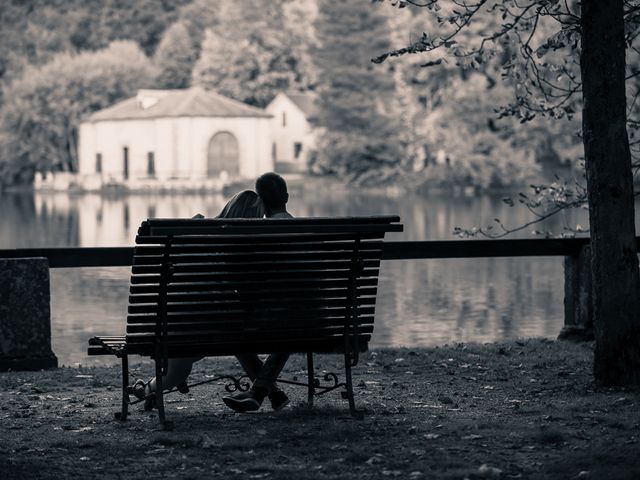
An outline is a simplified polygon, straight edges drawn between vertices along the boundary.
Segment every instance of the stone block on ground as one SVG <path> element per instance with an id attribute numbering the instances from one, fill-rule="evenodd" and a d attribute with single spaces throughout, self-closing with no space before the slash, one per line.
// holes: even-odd
<path id="1" fill-rule="evenodd" d="M 48 368 L 56 368 L 58 364 L 57 359 L 51 348 L 50 288 L 48 259 L 44 258 L 15 258 L 13 259 L 0 259 L 0 371 L 17 370 L 36 370 Z"/>

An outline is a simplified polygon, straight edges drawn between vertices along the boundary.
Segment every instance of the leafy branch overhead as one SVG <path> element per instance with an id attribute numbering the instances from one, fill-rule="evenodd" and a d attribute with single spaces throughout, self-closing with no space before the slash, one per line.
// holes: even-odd
<path id="1" fill-rule="evenodd" d="M 381 53 L 371 60 L 378 65 L 394 57 L 420 54 L 422 67 L 441 68 L 445 65 L 455 66 L 463 71 L 479 71 L 491 78 L 499 78 L 512 89 L 512 98 L 508 103 L 493 106 L 497 118 L 515 117 L 522 123 L 529 123 L 537 116 L 558 120 L 579 118 L 582 107 L 582 81 L 580 71 L 581 32 L 580 3 L 576 0 L 505 0 L 500 2 L 453 0 L 375 0 L 398 8 L 419 7 L 429 28 L 410 44 Z M 640 165 L 640 141 L 637 137 L 636 128 L 640 123 L 640 112 L 637 99 L 640 94 L 640 52 L 638 42 L 640 34 L 640 1 L 630 0 L 624 2 L 625 40 L 627 51 L 626 81 L 627 85 L 627 127 L 630 133 L 630 145 L 634 165 Z M 532 221 L 514 229 L 505 228 L 499 221 L 490 228 L 456 229 L 455 234 L 467 236 L 482 235 L 496 237 L 517 231 L 544 220 L 566 209 L 586 202 L 586 192 L 577 184 L 571 189 L 576 192 L 581 191 L 570 203 L 562 203 L 555 195 L 559 184 L 546 185 L 539 193 L 548 197 L 548 202 L 534 207 L 529 203 L 524 204 L 535 214 Z"/>
<path id="2" fill-rule="evenodd" d="M 409 45 L 382 53 L 372 59 L 374 63 L 381 63 L 389 58 L 412 54 L 424 54 L 427 59 L 421 66 L 428 67 L 450 62 L 461 68 L 482 70 L 495 69 L 514 85 L 515 100 L 509 104 L 498 108 L 499 116 L 516 115 L 524 122 L 533 119 L 536 114 L 547 115 L 557 119 L 575 115 L 582 85 L 579 72 L 580 34 L 579 2 L 575 0 L 533 0 L 526 2 L 511 0 L 492 2 L 485 0 L 470 2 L 459 0 L 430 0 L 422 2 L 407 0 L 373 0 L 382 3 L 386 1 L 399 9 L 410 5 L 423 8 L 434 18 L 437 25 L 437 34 L 423 32 L 420 38 Z M 640 75 L 640 52 L 637 41 L 640 31 L 640 1 L 630 0 L 625 2 L 625 39 L 629 54 L 627 80 L 631 80 Z M 634 115 L 630 115 L 630 122 L 638 123 L 636 100 L 640 89 L 635 88 L 629 103 Z"/>
<path id="3" fill-rule="evenodd" d="M 530 220 L 513 227 L 506 226 L 499 218 L 495 218 L 492 223 L 483 227 L 464 228 L 456 226 L 453 233 L 461 238 L 469 238 L 479 236 L 495 239 L 501 238 L 517 232 L 524 231 L 561 213 L 574 209 L 587 209 L 587 195 L 586 188 L 578 183 L 571 185 L 559 179 L 549 185 L 530 185 L 531 193 L 520 192 L 515 199 L 511 197 L 505 197 L 501 200 L 508 206 L 523 205 L 532 215 Z M 560 237 L 573 237 L 577 234 L 587 233 L 588 229 L 579 224 L 569 225 L 565 218 L 564 220 Z M 536 229 L 526 233 L 548 237 L 559 236 L 549 229 Z"/>
<path id="4" fill-rule="evenodd" d="M 499 116 L 515 115 L 524 122 L 530 121 L 536 114 L 547 115 L 555 118 L 572 117 L 575 113 L 576 93 L 580 92 L 581 85 L 579 75 L 579 17 L 576 13 L 576 7 L 564 2 L 549 0 L 537 0 L 523 3 L 512 0 L 497 3 L 481 0 L 471 3 L 454 0 L 435 0 L 423 3 L 407 1 L 390 3 L 402 8 L 408 4 L 423 7 L 434 17 L 438 28 L 438 34 L 423 33 L 419 39 L 410 45 L 383 53 L 372 59 L 376 63 L 381 63 L 390 57 L 420 53 L 426 56 L 425 67 L 439 65 L 444 62 L 451 62 L 460 68 L 482 70 L 490 69 L 499 71 L 501 76 L 512 83 L 514 88 L 514 101 L 497 109 Z"/>

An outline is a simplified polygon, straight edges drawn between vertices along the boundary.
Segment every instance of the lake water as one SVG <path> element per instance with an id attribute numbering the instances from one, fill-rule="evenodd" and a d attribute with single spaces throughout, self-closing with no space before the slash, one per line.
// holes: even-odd
<path id="1" fill-rule="evenodd" d="M 561 257 L 534 257 L 530 258 L 499 258 L 387 261 L 382 264 L 372 347 L 393 346 L 430 346 L 454 342 L 485 342 L 528 336 L 556 337 L 563 324 L 563 273 Z M 189 217 L 198 212 L 212 217 L 218 213 L 227 199 L 222 195 L 160 195 L 110 196 L 25 193 L 0 195 L 0 248 L 56 247 L 132 246 L 139 223 L 149 217 Z M 347 192 L 342 189 L 323 184 L 312 188 L 291 188 L 289 210 L 296 216 L 337 216 L 399 214 L 406 231 L 386 237 L 392 240 L 437 240 L 456 239 L 451 233 L 456 225 L 467 227 L 489 224 L 496 216 L 511 227 L 529 220 L 526 209 L 504 205 L 500 196 L 390 196 Z M 93 335 L 116 334 L 124 331 L 128 292 L 129 268 L 100 268 L 51 269 L 53 349 L 62 365 L 114 362 L 106 358 L 87 357 L 86 340 Z M 564 222 L 573 220 L 559 216 L 546 226 L 560 231 Z M 586 210 L 570 213 L 582 225 L 586 224 Z M 519 237 L 532 236 L 530 232 L 520 232 Z"/>

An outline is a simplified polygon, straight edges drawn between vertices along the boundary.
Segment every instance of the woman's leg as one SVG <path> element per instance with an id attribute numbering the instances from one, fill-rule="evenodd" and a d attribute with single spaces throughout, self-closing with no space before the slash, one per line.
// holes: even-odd
<path id="1" fill-rule="evenodd" d="M 168 359 L 168 365 L 167 372 L 162 379 L 163 389 L 169 390 L 174 388 L 188 379 L 192 369 L 193 363 L 201 359 L 201 357 L 196 358 L 184 358 Z M 155 392 L 156 386 L 156 381 L 155 377 L 148 383 L 148 393 Z"/>

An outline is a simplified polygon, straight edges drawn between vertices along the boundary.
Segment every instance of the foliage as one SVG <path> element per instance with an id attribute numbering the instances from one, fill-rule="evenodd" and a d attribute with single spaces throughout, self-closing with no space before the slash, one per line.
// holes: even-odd
<path id="1" fill-rule="evenodd" d="M 194 0 L 180 9 L 178 21 L 184 24 L 190 36 L 193 45 L 199 53 L 204 36 L 207 29 L 217 30 L 219 28 L 224 28 L 224 20 L 222 16 L 224 13 L 224 2 L 228 0 L 213 2 L 210 0 Z"/>
<path id="2" fill-rule="evenodd" d="M 28 65 L 42 65 L 59 53 L 100 49 L 116 38 L 133 38 L 148 53 L 155 52 L 153 59 L 160 72 L 154 87 L 171 88 L 188 86 L 191 78 L 226 95 L 263 107 L 279 90 L 323 90 L 320 100 L 326 104 L 333 102 L 339 117 L 340 102 L 355 108 L 344 108 L 348 124 L 353 110 L 377 112 L 357 133 L 341 133 L 337 118 L 325 118 L 319 125 L 320 133 L 327 121 L 335 135 L 328 133 L 320 143 L 314 168 L 317 172 L 345 172 L 345 178 L 360 178 L 369 183 L 393 181 L 411 189 L 461 184 L 487 188 L 541 180 L 530 176 L 531 171 L 540 176 L 545 169 L 531 167 L 532 156 L 538 164 L 545 157 L 577 165 L 579 115 L 573 114 L 571 120 L 549 123 L 537 116 L 522 125 L 509 116 L 496 120 L 495 109 L 507 105 L 517 86 L 514 75 L 502 76 L 501 64 L 513 55 L 506 41 L 498 45 L 509 53 L 485 50 L 486 62 L 472 64 L 479 75 L 471 75 L 469 63 L 453 57 L 444 59 L 436 66 L 421 68 L 427 61 L 420 55 L 397 56 L 390 68 L 369 70 L 368 57 L 422 38 L 422 31 L 432 32 L 442 26 L 435 15 L 425 15 L 425 8 L 392 8 L 388 5 L 375 5 L 374 11 L 384 27 L 373 30 L 375 37 L 347 26 L 341 30 L 322 23 L 336 21 L 333 14 L 318 18 L 318 4 L 315 0 L 212 1 L 208 0 L 142 0 L 134 4 L 120 0 L 68 0 L 34 0 L 8 3 L 0 20 L 0 78 L 0 85 L 18 77 Z M 359 84 L 340 86 L 353 91 L 344 102 L 324 98 L 333 90 L 330 73 L 319 79 L 319 69 L 327 69 L 327 59 L 320 52 L 319 33 L 336 51 L 336 59 L 328 61 L 338 65 L 345 51 L 355 49 L 361 53 L 362 69 L 370 73 Z M 458 46 L 485 30 L 500 27 L 499 16 L 477 13 L 468 31 L 459 31 Z M 370 12 L 372 5 L 336 1 L 324 10 Z M 455 169 L 433 164 L 440 149 L 450 158 L 460 160 Z M 538 35 L 549 37 L 557 34 L 552 24 L 537 24 Z M 568 50 L 548 48 L 545 59 L 558 55 L 560 60 Z M 367 106 L 366 89 L 377 98 L 374 105 Z M 376 118 L 387 118 L 388 126 L 380 126 Z M 352 152 L 366 152 L 367 162 Z M 375 165 L 375 170 L 365 173 L 368 164 Z M 387 134 L 391 145 L 381 144 Z"/>
<path id="3" fill-rule="evenodd" d="M 424 7 L 435 23 L 437 34 L 431 35 L 424 31 L 419 39 L 409 46 L 385 53 L 374 58 L 374 62 L 380 63 L 390 57 L 413 53 L 423 53 L 423 66 L 430 67 L 450 62 L 458 68 L 497 72 L 514 86 L 514 100 L 499 110 L 502 115 L 514 115 L 524 122 L 531 120 L 538 114 L 560 118 L 573 115 L 576 111 L 572 102 L 577 99 L 580 86 L 577 57 L 579 33 L 575 2 L 562 2 L 551 0 L 533 0 L 522 3 L 512 0 L 494 3 L 483 0 L 473 3 L 461 3 L 455 0 L 430 0 L 423 4 L 411 2 L 392 2 L 401 6 L 409 3 Z"/>
<path id="4" fill-rule="evenodd" d="M 423 171 L 414 173 L 414 181 L 421 181 L 427 184 L 434 180 L 434 174 L 438 176 L 443 156 L 452 167 L 446 170 L 447 176 L 445 183 L 452 185 L 464 185 L 486 190 L 490 189 L 520 186 L 539 174 L 539 166 L 536 162 L 535 142 L 523 139 L 521 129 L 518 124 L 511 119 L 496 120 L 492 112 L 495 107 L 506 95 L 504 89 L 499 86 L 488 89 L 486 77 L 478 74 L 470 74 L 467 80 L 458 79 L 452 82 L 451 91 L 447 101 L 426 116 L 423 124 L 425 141 L 435 149 L 429 153 L 429 164 Z"/>
<path id="5" fill-rule="evenodd" d="M 408 46 L 385 52 L 372 59 L 376 63 L 381 63 L 390 58 L 418 52 L 421 64 L 432 72 L 434 68 L 439 71 L 455 68 L 465 71 L 473 70 L 481 72 L 496 82 L 499 76 L 512 90 L 509 101 L 498 107 L 499 117 L 513 116 L 525 124 L 538 116 L 574 120 L 582 105 L 579 60 L 580 47 L 579 4 L 576 0 L 564 2 L 556 0 L 532 0 L 525 2 L 510 0 L 494 3 L 486 0 L 470 3 L 462 3 L 455 0 L 427 0 L 423 2 L 402 0 L 386 0 L 399 8 L 416 6 L 423 15 L 423 26 L 427 29 Z M 626 4 L 626 40 L 629 47 L 628 71 L 629 99 L 629 122 L 640 117 L 638 78 L 640 71 L 640 51 L 637 46 L 640 29 L 639 1 L 627 0 Z M 578 128 L 578 123 L 574 122 L 571 128 Z"/>
<path id="6" fill-rule="evenodd" d="M 24 68 L 31 64 L 42 65 L 58 53 L 100 49 L 105 47 L 115 40 L 127 39 L 136 41 L 147 54 L 154 52 L 165 29 L 177 19 L 180 7 L 189 4 L 192 0 L 137 0 L 133 2 L 122 0 L 29 0 L 3 2 L 0 17 L 0 88 L 21 75 Z"/>
<path id="7" fill-rule="evenodd" d="M 111 105 L 115 102 L 133 94 L 138 88 L 151 86 L 155 75 L 155 70 L 142 50 L 133 42 L 118 41 L 113 43 L 106 49 L 78 54 L 62 53 L 57 55 L 48 63 L 40 67 L 32 66 L 25 69 L 22 76 L 11 83 L 6 89 L 6 101 L 0 113 L 0 176 L 6 183 L 20 179 L 28 180 L 34 172 L 65 171 L 75 171 L 77 163 L 77 129 L 82 117 L 89 113 Z"/>
<path id="8" fill-rule="evenodd" d="M 553 177 L 553 172 L 560 170 L 563 177 L 570 177 L 578 168 L 581 148 L 579 135 L 580 119 L 577 115 L 559 122 L 551 122 L 535 117 L 522 125 L 516 117 L 499 116 L 496 111 L 509 102 L 513 95 L 515 84 L 510 78 L 500 75 L 500 61 L 509 53 L 501 52 L 490 60 L 471 67 L 448 58 L 425 61 L 424 55 L 399 55 L 393 59 L 393 75 L 405 77 L 396 86 L 396 94 L 403 106 L 399 114 L 403 121 L 403 134 L 406 138 L 408 167 L 400 182 L 411 188 L 430 189 L 434 187 L 469 185 L 482 189 L 488 189 L 520 186 L 531 181 L 542 181 Z M 394 45 L 399 46 L 421 37 L 423 31 L 439 31 L 442 27 L 435 16 L 425 15 L 424 9 L 414 8 L 396 9 L 386 7 L 385 12 L 393 26 L 392 39 Z M 482 21 L 468 26 L 468 30 L 458 33 L 466 40 L 482 36 L 484 31 L 496 23 L 494 16 L 485 15 Z M 438 155 L 458 160 L 455 168 L 438 163 Z M 539 26 L 540 31 L 550 32 L 548 25 L 543 29 Z M 513 48 L 510 44 L 504 44 L 501 49 Z"/>
<path id="9" fill-rule="evenodd" d="M 514 227 L 505 225 L 501 219 L 495 218 L 493 223 L 482 227 L 463 228 L 458 226 L 454 229 L 453 233 L 461 238 L 466 238 L 482 236 L 494 239 L 505 237 L 513 233 L 527 229 L 555 216 L 573 209 L 586 209 L 587 192 L 584 186 L 580 184 L 572 185 L 559 179 L 548 185 L 530 185 L 531 193 L 520 192 L 516 198 L 510 197 L 504 197 L 503 202 L 511 207 L 517 204 L 523 205 L 533 215 L 530 220 Z M 549 238 L 554 237 L 571 238 L 581 233 L 589 231 L 579 224 L 571 226 L 565 224 L 561 234 L 545 229 L 540 230 L 534 229 L 531 233 Z"/>
<path id="10" fill-rule="evenodd" d="M 500 124 L 504 130 L 501 136 L 512 144 L 511 153 L 532 150 L 538 162 L 545 157 L 550 158 L 555 169 L 568 169 L 579 177 L 583 175 L 583 158 L 580 128 L 582 100 L 580 70 L 580 9 L 577 1 L 533 0 L 525 2 L 510 0 L 494 3 L 483 0 L 472 3 L 462 3 L 451 0 L 428 0 L 423 2 L 392 0 L 386 2 L 398 7 L 420 7 L 425 31 L 407 46 L 383 52 L 372 60 L 377 63 L 415 53 L 426 73 L 422 78 L 446 76 L 451 81 L 451 70 L 457 70 L 462 77 L 474 78 L 469 72 L 477 72 L 486 77 L 492 89 L 501 89 L 500 95 L 491 95 L 497 119 L 491 120 L 492 131 Z M 479 106 L 487 96 L 479 93 L 476 99 L 462 98 L 447 88 L 438 88 L 434 101 L 434 113 L 427 116 L 431 139 L 429 145 L 445 144 L 471 163 L 487 132 L 476 138 L 482 109 L 471 115 L 461 103 L 475 102 Z M 636 46 L 640 24 L 637 2 L 628 0 L 626 13 L 628 56 L 628 125 L 635 162 L 640 162 L 640 140 L 635 133 L 640 104 L 637 100 L 639 94 L 640 52 Z M 547 200 L 536 207 L 533 224 L 565 209 L 583 206 L 588 198 L 580 180 L 572 181 L 565 175 L 559 181 L 542 187 L 538 195 L 547 196 Z M 465 118 L 462 130 L 467 141 L 456 144 L 455 132 L 452 139 L 449 123 L 441 132 L 432 120 L 434 116 L 439 120 L 443 118 Z M 511 230 L 489 228 L 459 228 L 455 233 L 467 236 L 502 236 Z M 485 186 L 496 156 L 492 154 L 485 159 L 475 158 L 484 166 L 472 180 Z M 555 201 L 555 193 L 560 186 L 576 194 L 570 204 Z M 446 179 L 466 177 L 464 170 L 455 169 Z M 526 169 L 518 168 L 513 171 L 520 180 L 526 180 Z M 427 182 L 440 173 L 427 170 L 423 173 Z M 509 153 L 508 145 L 498 142 L 495 146 L 505 154 Z M 528 161 L 515 160 L 514 166 L 526 166 Z M 466 81 L 465 90 L 472 96 L 473 90 Z M 573 234 L 571 230 L 561 235 Z"/>
<path id="11" fill-rule="evenodd" d="M 157 82 L 159 87 L 168 88 L 184 88 L 188 87 L 190 83 L 191 71 L 197 58 L 197 53 L 186 28 L 182 22 L 176 22 L 165 33 L 159 45 L 154 57 L 154 63 L 158 69 L 158 77 Z"/>
<path id="12" fill-rule="evenodd" d="M 88 34 L 84 42 L 76 42 L 76 47 L 83 49 L 93 49 L 103 47 L 115 40 L 126 39 L 135 41 L 142 49 L 146 55 L 151 55 L 158 45 L 165 30 L 177 19 L 180 7 L 189 4 L 191 0 L 137 0 L 133 2 L 126 0 L 92 0 L 93 6 L 84 2 L 86 15 L 86 21 L 80 24 Z"/>
<path id="13" fill-rule="evenodd" d="M 322 1 L 320 5 L 319 15 L 316 25 L 319 46 L 315 52 L 315 57 L 318 68 L 318 97 L 315 121 L 323 130 L 314 167 L 318 171 L 335 173 L 347 180 L 367 182 L 373 177 L 390 176 L 400 164 L 403 154 L 399 140 L 400 125 L 392 118 L 390 100 L 394 93 L 394 82 L 390 75 L 380 74 L 373 69 L 368 60 L 372 53 L 389 47 L 389 34 L 387 20 L 378 10 L 370 8 L 366 5 L 356 6 L 347 2 Z"/>
<path id="14" fill-rule="evenodd" d="M 193 83 L 215 89 L 221 93 L 257 106 L 264 106 L 279 92 L 285 90 L 307 90 L 311 85 L 312 75 L 309 70 L 309 62 L 301 42 L 299 26 L 288 20 L 285 14 L 293 15 L 297 11 L 284 8 L 288 2 L 282 1 L 261 0 L 257 2 L 248 0 L 232 1 L 226 0 L 217 4 L 218 8 L 216 14 L 218 22 L 205 30 L 199 59 L 193 70 Z"/>

